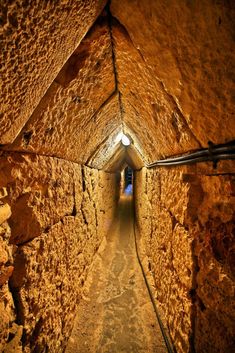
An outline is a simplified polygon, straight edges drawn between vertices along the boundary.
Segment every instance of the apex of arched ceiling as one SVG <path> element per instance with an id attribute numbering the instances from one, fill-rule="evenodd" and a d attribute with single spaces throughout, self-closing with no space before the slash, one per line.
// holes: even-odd
<path id="1" fill-rule="evenodd" d="M 41 2 L 19 8 L 16 2 L 1 2 L 3 15 L 2 37 L 3 57 L 1 71 L 3 87 L 1 98 L 0 135 L 1 148 L 59 157 L 80 163 L 85 163 L 103 150 L 103 159 L 99 156 L 100 166 L 112 160 L 115 153 L 108 148 L 107 141 L 114 139 L 116 132 L 125 127 L 135 141 L 135 147 L 145 162 L 149 163 L 159 158 L 173 155 L 206 146 L 209 140 L 215 143 L 223 143 L 234 139 L 234 107 L 232 93 L 235 55 L 233 41 L 235 6 L 229 2 L 215 4 L 212 0 L 191 3 L 187 1 L 178 2 L 172 1 L 166 6 L 164 1 L 145 1 L 111 0 L 110 10 L 104 9 L 107 1 L 77 1 L 73 4 L 66 0 L 59 4 Z"/>

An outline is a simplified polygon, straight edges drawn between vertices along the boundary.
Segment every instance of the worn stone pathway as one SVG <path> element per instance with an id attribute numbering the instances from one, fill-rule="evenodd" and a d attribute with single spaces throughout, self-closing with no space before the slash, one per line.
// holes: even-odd
<path id="1" fill-rule="evenodd" d="M 119 206 L 118 215 L 114 222 L 106 239 L 103 243 L 93 264 L 89 277 L 87 281 L 85 294 L 79 306 L 75 324 L 65 352 L 70 353 L 151 353 L 167 353 L 156 319 L 149 296 L 136 255 L 135 248 L 133 226 L 132 201 L 130 196 L 122 196 Z"/>

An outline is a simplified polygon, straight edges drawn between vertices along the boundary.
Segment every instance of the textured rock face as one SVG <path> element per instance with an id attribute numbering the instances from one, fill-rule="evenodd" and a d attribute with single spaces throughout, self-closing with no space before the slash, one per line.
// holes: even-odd
<path id="1" fill-rule="evenodd" d="M 124 101 L 127 105 L 127 118 L 130 111 L 130 118 L 127 122 L 137 129 L 134 114 L 136 108 L 130 105 L 141 96 L 137 111 L 140 115 L 139 120 L 143 117 L 149 122 L 148 113 L 152 104 L 152 117 L 156 120 L 171 113 L 167 123 L 172 125 L 179 134 L 179 139 L 183 139 L 182 132 L 189 128 L 200 144 L 205 146 L 209 140 L 217 144 L 234 139 L 234 99 L 232 95 L 235 57 L 234 44 L 234 21 L 235 9 L 234 2 L 228 1 L 217 2 L 211 1 L 160 1 L 150 0 L 144 1 L 112 0 L 111 5 L 112 15 L 124 26 L 130 37 L 132 43 L 134 58 L 138 54 L 142 59 L 134 60 L 135 66 L 134 71 L 137 75 L 131 83 L 125 81 L 127 88 L 130 84 L 134 89 L 127 95 L 123 87 Z M 139 95 L 139 83 L 138 74 L 139 70 L 152 77 L 143 93 Z M 162 95 L 157 94 L 158 99 L 150 94 L 156 88 Z M 126 50 L 120 61 L 128 63 Z M 162 97 L 166 97 L 170 103 L 166 109 Z M 171 141 L 171 129 L 164 137 Z M 179 146 L 181 150 L 185 150 L 184 146 Z M 122 76 L 122 71 L 120 66 L 120 76 Z M 146 104 L 148 108 L 145 116 Z M 134 97 L 135 93 L 138 98 Z"/>
<path id="2" fill-rule="evenodd" d="M 190 292 L 193 287 L 193 272 L 192 243 L 193 239 L 190 235 L 183 223 L 187 209 L 189 188 L 187 184 L 182 186 L 178 195 L 178 188 L 183 184 L 179 181 L 180 173 L 172 173 L 171 175 L 166 171 L 162 173 L 161 172 L 143 170 L 137 178 L 137 196 L 136 194 L 138 221 L 142 238 L 141 242 L 149 258 L 149 266 L 155 279 L 157 300 L 161 308 L 173 341 L 176 346 L 178 352 L 189 352 L 190 348 L 189 338 L 192 333 L 191 315 L 192 311 L 192 301 L 190 297 Z M 146 185 L 145 190 L 141 196 L 141 184 Z M 148 187 L 149 184 L 153 186 L 150 190 Z M 179 193 L 181 196 L 179 200 Z M 145 221 L 142 222 L 143 217 Z"/>
<path id="3" fill-rule="evenodd" d="M 1 17 L 1 27 L 0 31 L 1 39 L 1 72 L 2 84 L 1 105 L 2 109 L 0 117 L 0 143 L 5 144 L 13 141 L 32 113 L 63 65 L 76 48 L 104 6 L 105 1 L 77 1 L 72 4 L 71 1 L 66 0 L 62 2 L 45 2 L 37 1 L 33 4 L 29 1 L 18 2 L 16 1 L 11 2 L 3 0 L 0 5 Z"/>
<path id="4" fill-rule="evenodd" d="M 48 157 L 14 154 L 6 154 L 1 157 L 0 178 L 0 185 L 5 187 L 8 192 L 4 199 L 11 205 L 12 215 L 9 206 L 0 208 L 2 222 L 4 213 L 11 227 L 11 235 L 5 222 L 1 227 L 2 237 L 1 264 L 8 263 L 13 263 L 14 269 L 11 279 L 11 284 L 14 300 L 17 305 L 15 312 L 10 292 L 5 287 L 1 287 L 8 295 L 1 304 L 6 306 L 6 319 L 3 324 L 1 343 L 3 348 L 9 333 L 7 327 L 9 321 L 10 327 L 15 320 L 23 326 L 24 332 L 23 346 L 25 352 L 48 350 L 58 352 L 62 351 L 73 325 L 74 311 L 82 294 L 82 289 L 89 266 L 98 247 L 103 237 L 109 228 L 113 215 L 117 198 L 113 194 L 116 189 L 116 175 L 108 174 L 69 162 Z M 13 267 L 7 266 L 8 271 L 1 271 L 0 285 L 5 284 L 12 273 Z M 12 256 L 8 258 L 7 251 L 12 255 L 12 247 L 9 243 L 14 244 L 14 264 Z"/>
<path id="5" fill-rule="evenodd" d="M 11 210 L 9 204 L 4 201 L 4 199 L 7 195 L 7 191 L 6 188 L 0 188 L 0 315 L 1 319 L 0 324 L 0 351 L 2 352 L 5 347 L 6 349 L 6 342 L 8 342 L 8 350 L 4 350 L 4 352 L 13 352 L 13 351 L 18 353 L 22 352 L 21 342 L 20 341 L 22 334 L 22 327 L 15 323 L 16 318 L 15 307 L 11 292 L 10 291 L 8 285 L 8 281 L 12 274 L 14 269 L 13 264 L 13 245 L 11 245 L 9 241 L 11 236 L 11 232 L 10 228 L 8 224 L 8 220 L 11 215 Z"/>
<path id="6" fill-rule="evenodd" d="M 14 148 L 11 144 L 10 149 L 29 151 L 49 155 L 54 155 L 74 161 L 84 163 L 94 151 L 99 144 L 117 129 L 120 124 L 119 106 L 117 96 L 115 93 L 115 86 L 110 35 L 106 17 L 101 16 L 57 76 L 30 119 L 14 143 Z"/>
<path id="7" fill-rule="evenodd" d="M 177 351 L 183 353 L 193 351 L 193 346 L 197 353 L 206 352 L 232 352 L 234 325 L 234 306 L 233 302 L 235 286 L 234 279 L 234 226 L 235 222 L 234 205 L 234 177 L 230 175 L 210 175 L 210 171 L 205 167 L 180 167 L 172 169 L 146 170 L 137 173 L 136 180 L 136 205 L 138 224 L 140 229 L 142 249 L 146 249 L 145 263 L 150 262 L 146 271 L 151 270 L 155 280 L 157 301 L 164 316 Z M 230 168 L 230 173 L 234 173 L 234 168 Z"/>
<path id="8" fill-rule="evenodd" d="M 183 115 L 174 100 L 165 90 L 161 82 L 155 77 L 138 49 L 134 45 L 128 33 L 117 21 L 113 21 L 112 30 L 116 59 L 116 63 L 118 75 L 119 89 L 121 93 L 121 97 L 122 107 L 124 111 L 123 118 L 126 128 L 140 142 L 142 153 L 146 157 L 151 161 L 155 160 L 161 156 L 177 154 L 182 151 L 198 148 L 199 144 L 190 129 Z"/>
<path id="9" fill-rule="evenodd" d="M 106 8 L 94 24 L 96 18 L 106 4 L 102 1 L 85 1 L 72 4 L 65 1 L 61 5 L 36 3 L 30 6 L 26 1 L 19 9 L 17 3 L 2 5 L 3 76 L 2 114 L 8 112 L 1 119 L 1 143 L 6 145 L 4 149 L 26 151 L 64 158 L 81 163 L 91 160 L 91 165 L 101 168 L 113 154 L 112 145 L 117 133 L 122 129 L 129 133 L 147 163 L 164 156 L 169 156 L 207 145 L 209 140 L 215 143 L 222 143 L 234 138 L 233 92 L 232 88 L 234 64 L 233 36 L 234 32 L 233 20 L 235 7 L 230 1 L 221 2 L 205 1 L 189 3 L 171 1 L 167 4 L 163 1 L 113 1 L 111 3 L 111 12 Z M 22 18 L 28 18 L 27 25 Z M 87 143 L 89 148 L 83 149 Z M 40 31 L 35 32 L 39 25 Z M 102 155 L 106 156 L 103 162 Z"/>
<path id="10" fill-rule="evenodd" d="M 199 209 L 199 221 L 193 234 L 197 239 L 195 252 L 197 257 L 199 271 L 197 275 L 197 281 L 198 287 L 197 291 L 198 299 L 196 303 L 196 312 L 195 335 L 196 351 L 201 352 L 205 351 L 214 352 L 232 352 L 235 344 L 234 336 L 235 328 L 234 320 L 235 314 L 234 300 L 235 290 L 234 238 L 235 230 L 235 200 L 234 196 L 235 184 L 235 178 L 228 175 L 212 176 L 202 175 L 200 179 L 204 194 L 204 197 Z"/>

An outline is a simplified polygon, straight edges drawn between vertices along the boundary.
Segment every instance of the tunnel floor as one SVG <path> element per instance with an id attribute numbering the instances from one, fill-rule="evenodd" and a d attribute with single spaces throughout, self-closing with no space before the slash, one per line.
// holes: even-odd
<path id="1" fill-rule="evenodd" d="M 68 353 L 88 353 L 103 353 L 107 352 L 118 353 L 125 352 L 131 353 L 148 352 L 163 353 L 167 352 L 156 318 L 144 280 L 136 255 L 133 224 L 132 200 L 131 196 L 123 196 L 120 201 L 117 216 L 114 221 L 106 238 L 103 242 L 97 254 L 88 278 L 86 282 L 85 293 L 79 305 L 74 327 L 65 352 Z"/>

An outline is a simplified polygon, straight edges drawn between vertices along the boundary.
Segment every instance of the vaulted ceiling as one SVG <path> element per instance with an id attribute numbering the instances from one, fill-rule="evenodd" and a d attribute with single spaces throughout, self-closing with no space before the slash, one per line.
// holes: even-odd
<path id="1" fill-rule="evenodd" d="M 100 168 L 110 165 L 120 166 L 125 159 L 137 166 L 165 157 L 207 146 L 208 141 L 215 143 L 224 143 L 234 138 L 235 125 L 234 108 L 234 73 L 235 3 L 231 1 L 200 0 L 196 1 L 113 0 L 107 5 L 106 1 L 91 0 L 50 2 L 11 1 L 3 0 L 1 4 L 1 27 L 0 31 L 1 49 L 1 87 L 0 138 L 1 150 L 21 151 L 58 157 Z M 116 139 L 122 130 L 134 140 L 128 156 Z"/>

